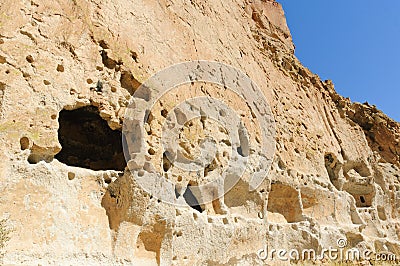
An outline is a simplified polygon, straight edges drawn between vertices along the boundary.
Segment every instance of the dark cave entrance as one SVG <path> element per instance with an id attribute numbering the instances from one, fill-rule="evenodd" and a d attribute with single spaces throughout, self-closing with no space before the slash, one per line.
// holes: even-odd
<path id="1" fill-rule="evenodd" d="M 111 129 L 108 125 L 106 121 L 101 118 L 97 108 L 93 106 L 88 106 L 73 110 L 62 110 L 59 115 L 59 122 L 58 139 L 63 149 L 54 157 L 60 161 L 71 166 L 81 167 L 96 170 L 113 170 L 122 171 L 125 169 L 126 163 L 123 152 L 122 141 L 122 135 L 121 131 Z"/>
<path id="2" fill-rule="evenodd" d="M 195 189 L 192 188 L 190 184 L 189 184 L 186 189 L 183 195 L 184 198 L 187 204 L 192 208 L 202 213 L 204 209 L 199 203 L 198 200 L 195 195 L 196 193 Z"/>

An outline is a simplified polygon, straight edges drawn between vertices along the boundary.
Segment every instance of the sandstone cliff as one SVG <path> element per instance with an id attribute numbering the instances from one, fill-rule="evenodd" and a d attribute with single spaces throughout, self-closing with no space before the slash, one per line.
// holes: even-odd
<path id="1" fill-rule="evenodd" d="M 400 125 L 372 106 L 356 103 L 337 95 L 331 81 L 322 81 L 295 58 L 291 36 L 280 4 L 272 0 L 185 1 L 181 0 L 135 1 L 90 0 L 20 1 L 3 0 L 0 5 L 0 213 L 14 229 L 5 248 L 4 264 L 61 264 L 202 265 L 249 265 L 262 264 L 255 252 L 266 245 L 277 248 L 321 249 L 337 245 L 337 239 L 347 239 L 347 246 L 400 255 Z M 187 207 L 177 207 L 163 202 L 145 192 L 126 169 L 121 146 L 121 130 L 126 109 L 133 94 L 147 78 L 164 68 L 180 62 L 199 59 L 222 62 L 242 70 L 258 85 L 270 104 L 276 123 L 276 152 L 269 176 L 256 191 L 249 192 L 245 176 L 223 197 L 209 204 Z M 175 103 L 186 97 L 198 95 L 214 95 L 237 109 L 250 124 L 257 121 L 234 95 L 194 85 L 182 88 L 179 93 L 168 95 L 156 106 L 147 129 L 149 144 L 148 158 L 162 172 L 168 172 L 171 168 L 158 145 L 161 127 L 159 122 Z M 187 128 L 186 143 L 196 142 L 190 136 L 205 134 L 220 134 L 212 121 L 198 121 Z M 185 188 L 191 181 L 191 176 L 175 176 L 175 181 Z M 217 173 L 224 165 L 222 159 L 203 171 Z M 195 147 L 188 147 L 187 154 L 195 153 Z"/>

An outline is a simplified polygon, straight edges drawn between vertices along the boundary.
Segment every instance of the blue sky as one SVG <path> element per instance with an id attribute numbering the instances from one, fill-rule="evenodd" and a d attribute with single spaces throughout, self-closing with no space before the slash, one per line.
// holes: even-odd
<path id="1" fill-rule="evenodd" d="M 375 105 L 395 120 L 400 121 L 400 0 L 392 0 L 375 1 L 369 0 L 337 0 L 333 1 L 325 0 L 278 0 L 283 6 L 296 48 L 295 54 L 303 64 L 323 79 L 332 79 L 336 89 L 344 97 L 350 97 L 352 101 L 365 102 Z"/>

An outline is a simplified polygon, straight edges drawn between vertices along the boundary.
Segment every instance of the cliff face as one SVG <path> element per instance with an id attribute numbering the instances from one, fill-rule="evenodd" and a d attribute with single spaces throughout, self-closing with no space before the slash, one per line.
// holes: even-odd
<path id="1" fill-rule="evenodd" d="M 261 263 L 256 253 L 267 244 L 272 248 L 320 249 L 337 246 L 337 239 L 347 239 L 347 246 L 400 255 L 400 126 L 373 106 L 354 103 L 338 95 L 330 81 L 322 81 L 302 65 L 294 56 L 294 48 L 281 5 L 274 1 L 184 1 L 176 0 L 145 1 L 67 0 L 47 1 L 19 1 L 3 0 L 0 7 L 0 211 L 14 229 L 5 250 L 4 263 L 29 264 L 55 264 L 66 263 L 156 265 L 251 265 Z M 269 103 L 276 122 L 276 153 L 268 177 L 256 191 L 249 192 L 246 175 L 223 197 L 208 204 L 189 207 L 176 207 L 146 193 L 125 166 L 121 144 L 121 130 L 126 109 L 133 94 L 144 81 L 158 71 L 173 64 L 196 59 L 222 62 L 242 70 L 258 85 Z M 236 95 L 218 92 L 217 88 L 192 85 L 165 96 L 156 107 L 147 126 L 149 148 L 147 158 L 161 174 L 173 170 L 159 145 L 161 122 L 174 105 L 187 97 L 209 95 L 220 99 L 236 109 L 249 124 L 258 122 Z M 184 143 L 193 145 L 186 149 L 188 156 L 196 155 L 196 138 L 209 134 L 224 138 L 214 121 L 193 121 L 181 137 Z M 182 189 L 196 181 L 189 173 L 171 177 Z M 203 179 L 211 172 L 216 174 L 225 167 L 222 159 L 204 169 Z"/>

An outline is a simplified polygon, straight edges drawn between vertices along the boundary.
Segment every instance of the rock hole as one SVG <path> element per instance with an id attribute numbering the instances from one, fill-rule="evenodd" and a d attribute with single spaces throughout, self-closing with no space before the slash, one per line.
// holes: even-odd
<path id="1" fill-rule="evenodd" d="M 55 69 L 59 72 L 64 72 L 64 68 L 63 65 L 58 64 L 57 68 Z"/>
<path id="2" fill-rule="evenodd" d="M 149 148 L 148 151 L 149 155 L 154 155 L 155 153 L 154 149 L 153 148 Z"/>
<path id="3" fill-rule="evenodd" d="M 216 199 L 212 201 L 212 205 L 215 213 L 218 214 L 224 214 L 224 212 L 221 207 L 221 204 L 219 199 Z"/>
<path id="4" fill-rule="evenodd" d="M 117 65 L 117 62 L 114 60 L 108 57 L 107 52 L 103 50 L 101 52 L 102 62 L 106 67 L 110 69 L 114 69 Z"/>
<path id="5" fill-rule="evenodd" d="M 109 49 L 109 47 L 107 43 L 103 40 L 100 40 L 99 42 L 99 46 L 104 49 Z"/>
<path id="6" fill-rule="evenodd" d="M 163 156 L 163 168 L 164 172 L 168 172 L 168 171 L 171 167 L 171 163 L 167 157 L 166 153 L 164 151 Z"/>
<path id="7" fill-rule="evenodd" d="M 6 58 L 5 57 L 0 55 L 0 64 L 3 64 L 7 62 Z"/>
<path id="8" fill-rule="evenodd" d="M 344 190 L 350 194 L 351 195 L 352 195 L 356 202 L 356 207 L 359 208 L 368 208 L 372 206 L 372 203 L 375 196 L 375 191 L 370 192 L 372 193 L 366 194 L 370 191 L 366 190 L 364 190 L 365 194 L 359 195 L 362 194 L 358 192 L 345 187 Z"/>
<path id="9" fill-rule="evenodd" d="M 220 141 L 225 144 L 227 146 L 231 146 L 231 142 L 228 140 L 224 140 L 226 139 Z"/>
<path id="10" fill-rule="evenodd" d="M 286 166 L 282 159 L 278 158 L 278 166 L 279 170 L 285 170 L 286 168 Z"/>
<path id="11" fill-rule="evenodd" d="M 178 187 L 175 187 L 174 191 L 175 195 L 175 197 L 177 200 L 180 196 L 180 194 L 177 188 Z"/>
<path id="12" fill-rule="evenodd" d="M 146 114 L 145 118 L 146 118 L 145 120 L 146 122 L 149 126 L 150 129 L 150 125 L 153 120 L 154 120 L 154 116 L 151 112 L 150 110 L 146 110 Z"/>
<path id="13" fill-rule="evenodd" d="M 71 172 L 68 172 L 68 178 L 69 180 L 73 180 L 75 177 L 75 173 Z"/>
<path id="14" fill-rule="evenodd" d="M 193 193 L 190 185 L 188 185 L 186 190 L 183 195 L 184 198 L 187 204 L 192 208 L 200 212 L 201 213 L 203 212 L 203 208 L 200 205 L 197 199 Z"/>
<path id="15" fill-rule="evenodd" d="M 138 60 L 138 56 L 136 52 L 132 51 L 130 51 L 131 55 L 131 57 L 137 64 Z"/>
<path id="16" fill-rule="evenodd" d="M 122 71 L 120 81 L 121 87 L 125 89 L 129 92 L 129 94 L 133 95 L 138 88 L 140 87 L 141 83 L 137 80 L 134 77 L 131 72 L 126 71 Z"/>
<path id="17" fill-rule="evenodd" d="M 106 121 L 101 118 L 97 109 L 91 106 L 81 108 L 70 111 L 68 110 L 62 110 L 59 114 L 59 126 L 58 135 L 59 141 L 62 147 L 61 151 L 54 157 L 60 161 L 71 166 L 87 168 L 94 170 L 107 170 L 111 169 L 121 171 L 125 170 L 126 162 L 123 154 L 122 145 L 122 133 L 117 130 L 112 130 L 108 125 Z"/>
<path id="18" fill-rule="evenodd" d="M 332 184 L 338 189 L 340 188 L 339 181 L 339 172 L 342 167 L 342 164 L 340 163 L 335 155 L 331 153 L 326 153 L 324 157 L 325 165 L 329 178 Z"/>
<path id="19" fill-rule="evenodd" d="M 32 153 L 31 151 L 31 153 L 28 157 L 27 161 L 31 164 L 36 164 L 40 162 L 41 161 L 45 161 L 43 162 L 49 163 L 53 160 L 53 156 L 48 154 L 38 153 Z"/>
<path id="20" fill-rule="evenodd" d="M 242 157 L 246 157 L 249 156 L 249 142 L 247 134 L 245 129 L 243 125 L 240 125 L 238 132 L 239 137 L 240 145 L 237 149 L 238 155 L 239 153 Z"/>
<path id="21" fill-rule="evenodd" d="M 26 56 L 26 58 L 27 62 L 32 63 L 34 62 L 34 60 L 32 56 L 30 55 Z"/>
<path id="22" fill-rule="evenodd" d="M 24 150 L 29 149 L 30 143 L 28 138 L 26 137 L 22 137 L 20 140 L 20 144 L 21 150 Z"/>
<path id="23" fill-rule="evenodd" d="M 104 182 L 107 184 L 109 184 L 113 181 L 112 180 L 111 176 L 105 173 L 103 175 Z"/>
<path id="24" fill-rule="evenodd" d="M 46 85 L 50 85 L 51 84 L 50 81 L 46 80 L 43 80 L 43 83 Z"/>
<path id="25" fill-rule="evenodd" d="M 365 204 L 364 203 L 366 202 L 364 197 L 362 196 L 360 196 L 360 199 L 361 203 Z"/>
<path id="26" fill-rule="evenodd" d="M 213 161 L 204 168 L 204 177 L 207 177 L 209 173 L 215 170 L 218 166 L 218 165 L 215 159 Z"/>
<path id="27" fill-rule="evenodd" d="M 96 84 L 96 89 L 95 87 L 96 91 L 101 92 L 103 89 L 103 84 L 99 79 Z"/>
<path id="28" fill-rule="evenodd" d="M 201 125 L 202 123 L 202 128 L 205 129 L 206 127 L 206 123 L 207 117 L 203 115 L 201 115 L 200 119 Z"/>
<path id="29" fill-rule="evenodd" d="M 161 117 L 162 115 L 165 119 L 166 118 L 168 114 L 168 111 L 166 109 L 162 109 L 164 110 L 161 110 L 160 114 L 161 112 Z"/>
<path id="30" fill-rule="evenodd" d="M 38 163 L 38 159 L 37 161 L 34 156 L 31 154 L 30 154 L 27 160 L 29 162 L 27 163 L 34 164 Z"/>

